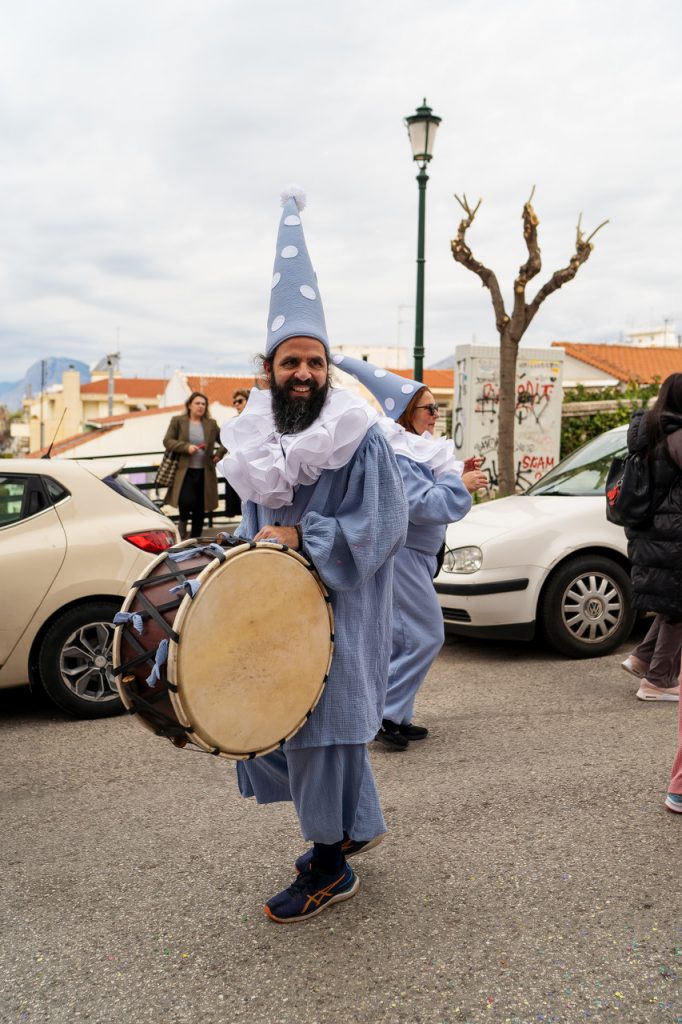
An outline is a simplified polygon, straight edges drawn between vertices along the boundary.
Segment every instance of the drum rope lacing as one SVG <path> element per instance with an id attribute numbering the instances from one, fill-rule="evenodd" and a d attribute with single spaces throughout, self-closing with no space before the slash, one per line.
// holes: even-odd
<path id="1" fill-rule="evenodd" d="M 177 643 L 179 638 L 177 634 L 163 617 L 163 613 L 179 607 L 183 598 L 178 598 L 157 607 L 152 604 L 143 592 L 144 588 L 174 581 L 180 585 L 191 584 L 191 577 L 199 574 L 206 567 L 202 565 L 183 570 L 177 566 L 176 556 L 166 554 L 166 560 L 176 566 L 175 571 L 170 571 L 163 575 L 148 577 L 133 582 L 130 590 L 136 590 L 140 601 L 145 609 L 137 613 L 141 618 L 143 623 L 151 617 L 170 638 Z M 156 659 L 154 650 L 146 651 L 138 644 L 127 623 L 123 623 L 123 630 L 128 640 L 140 652 L 139 656 L 113 669 L 114 675 L 120 675 L 145 660 L 152 662 Z M 185 552 L 175 553 L 187 557 L 189 553 L 193 555 L 204 552 L 207 548 L 192 548 Z M 225 556 L 223 551 L 216 545 L 208 545 L 209 552 L 218 557 L 213 548 L 218 548 L 223 561 Z"/>
<path id="2" fill-rule="evenodd" d="M 163 613 L 179 608 L 185 595 L 155 607 L 142 592 L 144 588 L 175 581 L 181 586 L 194 582 L 191 578 L 204 570 L 205 564 L 182 570 L 177 563 L 192 555 L 206 552 L 223 561 L 225 556 L 221 548 L 214 544 L 201 548 L 192 548 L 175 554 L 185 556 L 179 559 L 170 554 L 165 557 L 176 568 L 163 575 L 137 580 L 131 585 L 144 609 L 137 613 L 144 622 L 152 618 L 174 643 L 179 641 L 179 636 L 163 617 Z M 191 727 L 183 726 L 165 712 L 154 706 L 154 702 L 161 700 L 168 691 L 177 693 L 177 687 L 159 674 L 158 683 L 154 681 L 149 694 L 144 697 L 134 692 L 129 692 L 130 706 L 127 710 L 129 714 L 145 713 L 156 730 L 157 735 L 169 738 L 185 737 L 193 731 Z M 121 624 L 128 643 L 138 654 L 114 669 L 114 674 L 121 676 L 140 664 L 146 662 L 156 665 L 157 650 L 145 650 L 128 623 Z"/>

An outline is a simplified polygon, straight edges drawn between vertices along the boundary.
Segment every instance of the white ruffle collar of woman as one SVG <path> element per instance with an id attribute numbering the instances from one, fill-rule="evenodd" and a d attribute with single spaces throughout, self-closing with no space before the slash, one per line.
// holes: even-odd
<path id="1" fill-rule="evenodd" d="M 452 472 L 461 475 L 464 463 L 456 458 L 453 440 L 445 438 L 434 438 L 428 431 L 421 435 L 409 432 L 399 424 L 387 417 L 382 417 L 379 422 L 379 426 L 396 455 L 403 456 L 419 464 L 428 466 L 436 478 Z"/>
<path id="2" fill-rule="evenodd" d="M 253 390 L 243 412 L 222 426 L 221 441 L 229 453 L 218 466 L 222 474 L 242 498 L 275 509 L 292 504 L 296 487 L 315 483 L 324 470 L 344 467 L 354 455 L 370 427 L 380 420 L 380 415 L 369 403 L 349 390 L 331 388 L 318 418 L 312 425 L 299 433 L 282 435 L 276 431 L 269 390 Z"/>

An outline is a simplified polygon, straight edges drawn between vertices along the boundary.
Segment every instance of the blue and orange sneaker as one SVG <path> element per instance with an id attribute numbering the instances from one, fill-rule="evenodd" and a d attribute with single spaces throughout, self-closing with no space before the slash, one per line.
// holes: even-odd
<path id="1" fill-rule="evenodd" d="M 324 875 L 316 871 L 308 871 L 298 876 L 292 885 L 269 900 L 264 908 L 265 914 L 272 920 L 279 923 L 292 923 L 306 920 L 315 916 L 333 904 L 351 898 L 359 889 L 359 879 L 345 862 L 338 874 Z"/>
<path id="2" fill-rule="evenodd" d="M 349 858 L 361 852 L 366 852 L 378 845 L 385 837 L 386 833 L 381 833 L 371 839 L 366 841 L 357 841 L 347 837 L 344 839 L 341 850 L 344 857 Z M 300 874 L 309 870 L 314 856 L 314 848 L 311 848 L 295 860 L 295 870 Z"/>
<path id="3" fill-rule="evenodd" d="M 666 798 L 665 805 L 668 810 L 678 813 L 682 813 L 682 795 L 668 792 Z"/>

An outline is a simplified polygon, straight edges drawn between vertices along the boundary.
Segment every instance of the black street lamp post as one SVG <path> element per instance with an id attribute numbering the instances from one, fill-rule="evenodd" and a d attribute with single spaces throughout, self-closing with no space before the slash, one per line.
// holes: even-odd
<path id="1" fill-rule="evenodd" d="M 417 108 L 415 113 L 403 119 L 408 131 L 413 153 L 413 158 L 419 165 L 419 173 L 417 178 L 419 193 L 417 264 L 417 279 L 414 356 L 414 380 L 422 380 L 424 352 L 423 332 L 424 310 L 424 276 L 425 210 L 426 188 L 428 177 L 425 167 L 432 157 L 432 151 L 436 133 L 441 118 L 434 115 L 424 99 L 422 106 Z"/>

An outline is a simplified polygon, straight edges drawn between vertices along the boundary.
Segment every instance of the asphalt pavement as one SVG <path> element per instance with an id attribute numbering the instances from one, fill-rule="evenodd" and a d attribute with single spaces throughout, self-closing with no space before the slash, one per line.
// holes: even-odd
<path id="1" fill-rule="evenodd" d="M 370 748 L 391 834 L 380 846 L 353 861 L 362 883 L 358 895 L 303 924 L 274 925 L 262 914 L 263 901 L 293 880 L 293 860 L 304 848 L 290 805 L 256 806 L 237 797 L 233 764 L 197 752 L 177 750 L 126 716 L 91 722 L 72 721 L 22 690 L 0 692 L 3 893 L 0 926 L 0 1021 L 27 1022 L 294 1024 L 595 1022 L 682 1023 L 682 923 L 679 873 L 682 817 L 664 812 L 663 801 L 676 742 L 677 704 L 644 704 L 635 699 L 636 683 L 619 668 L 621 657 L 568 662 L 537 646 L 448 639 L 422 690 L 414 720 L 431 728 L 430 737 L 401 754 Z"/>

